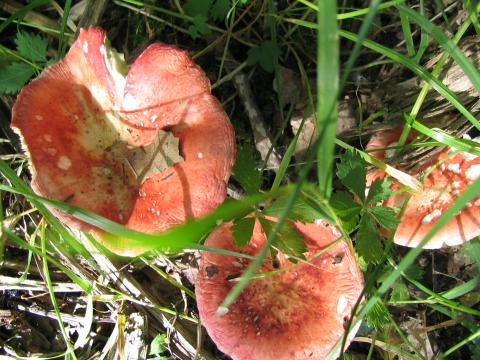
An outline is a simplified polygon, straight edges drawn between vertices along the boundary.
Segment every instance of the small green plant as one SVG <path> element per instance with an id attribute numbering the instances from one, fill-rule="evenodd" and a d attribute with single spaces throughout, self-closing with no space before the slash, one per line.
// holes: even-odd
<path id="1" fill-rule="evenodd" d="M 0 48 L 0 53 L 3 49 L 9 55 L 20 61 L 14 61 L 0 69 L 0 92 L 11 94 L 18 92 L 27 82 L 30 78 L 41 70 L 48 63 L 47 58 L 47 49 L 48 43 L 46 39 L 38 35 L 23 31 L 18 31 L 16 37 L 15 41 L 17 48 L 17 53 L 4 48 Z"/>

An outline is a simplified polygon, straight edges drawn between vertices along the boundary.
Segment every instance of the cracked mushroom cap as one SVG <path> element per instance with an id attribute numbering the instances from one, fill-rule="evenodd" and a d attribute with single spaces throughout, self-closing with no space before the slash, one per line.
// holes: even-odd
<path id="1" fill-rule="evenodd" d="M 323 221 L 318 221 L 314 224 L 295 223 L 296 228 L 303 236 L 308 248 L 307 263 L 293 264 L 280 252 L 275 259 L 266 259 L 258 271 L 262 273 L 281 270 L 275 274 L 252 280 L 224 315 L 218 315 L 216 311 L 236 282 L 230 281 L 239 277 L 249 264 L 250 260 L 209 252 L 203 253 L 195 289 L 200 318 L 208 333 L 219 349 L 236 360 L 259 359 L 266 360 L 297 359 L 324 359 L 344 333 L 344 327 L 350 316 L 352 308 L 360 296 L 363 286 L 363 277 L 347 244 L 343 241 L 318 256 L 318 252 L 341 236 L 334 227 Z M 242 248 L 235 247 L 229 224 L 225 224 L 212 233 L 206 241 L 206 245 L 240 252 L 251 255 L 256 255 L 265 243 L 266 238 L 257 220 L 250 243 Z M 356 328 L 347 335 L 350 341 L 354 336 Z"/>
<path id="2" fill-rule="evenodd" d="M 211 94 L 209 80 L 201 69 L 195 65 L 186 52 L 172 46 L 156 43 L 146 48 L 130 67 L 126 65 L 121 54 L 110 48 L 104 31 L 98 28 L 83 29 L 63 60 L 45 69 L 39 77 L 29 83 L 19 94 L 13 109 L 12 127 L 18 132 L 31 159 L 32 187 L 37 194 L 52 199 L 65 201 L 94 212 L 136 230 L 151 233 L 160 232 L 189 218 L 201 217 L 222 203 L 226 195 L 226 187 L 235 156 L 235 146 L 233 129 L 218 100 Z M 55 214 L 65 223 L 74 228 L 94 231 L 101 242 L 113 251 L 125 255 L 137 255 L 146 249 L 132 249 L 122 240 L 109 244 L 108 236 L 87 224 L 54 210 Z"/>
<path id="3" fill-rule="evenodd" d="M 422 167 L 419 172 L 411 175 L 419 177 L 424 174 L 428 174 L 423 181 L 423 191 L 413 193 L 408 202 L 403 215 L 394 236 L 394 242 L 399 245 L 415 247 L 419 244 L 431 229 L 437 220 L 451 205 L 460 194 L 474 181 L 480 176 L 480 157 L 474 156 L 468 153 L 458 152 L 453 152 L 447 149 L 431 159 Z M 447 223 L 423 248 L 436 249 L 446 245 L 450 246 L 459 245 L 480 235 L 480 194 L 472 201 L 458 214 Z M 401 131 L 396 131 L 386 134 L 383 140 L 379 134 L 369 142 L 366 149 L 385 148 L 397 141 Z M 386 206 L 395 207 L 402 207 L 404 203 L 410 196 L 406 193 L 401 193 L 391 196 L 385 203 Z M 384 177 L 386 173 L 374 171 L 369 179 L 371 184 L 374 179 Z M 381 159 L 385 159 L 385 151 L 376 151 L 375 156 Z M 396 185 L 392 185 L 395 190 L 400 188 Z"/>

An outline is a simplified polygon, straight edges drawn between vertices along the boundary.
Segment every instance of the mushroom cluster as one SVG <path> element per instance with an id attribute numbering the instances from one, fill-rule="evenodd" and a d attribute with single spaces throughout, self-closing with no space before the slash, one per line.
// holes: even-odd
<path id="1" fill-rule="evenodd" d="M 200 317 L 210 336 L 220 350 L 237 360 L 325 359 L 343 335 L 353 307 L 360 297 L 363 287 L 363 276 L 347 243 L 342 241 L 327 250 L 325 249 L 342 235 L 335 227 L 324 221 L 318 221 L 312 224 L 293 223 L 297 230 L 302 235 L 308 250 L 305 261 L 294 265 L 283 253 L 277 253 L 275 257 L 267 257 L 258 271 L 260 276 L 254 277 L 225 314 L 218 314 L 217 310 L 235 283 L 249 264 L 250 260 L 206 251 L 202 256 L 199 273 L 195 289 Z M 266 236 L 257 220 L 250 243 L 240 249 L 235 246 L 230 224 L 224 224 L 212 233 L 206 241 L 206 245 L 256 256 L 266 243 Z M 358 330 L 352 328 L 348 335 L 347 345 Z"/>
<path id="2" fill-rule="evenodd" d="M 480 157 L 465 153 L 447 149 L 432 158 L 417 171 L 409 175 L 423 178 L 423 191 L 415 193 L 411 195 L 405 192 L 394 194 L 385 202 L 385 206 L 396 207 L 402 207 L 405 201 L 408 201 L 393 239 L 396 244 L 412 247 L 416 247 L 431 229 L 437 219 L 441 216 L 472 182 L 480 177 Z M 468 203 L 464 209 L 447 223 L 424 247 L 430 249 L 441 248 L 444 244 L 450 246 L 459 245 L 480 235 L 480 193 L 472 202 Z M 396 144 L 402 129 L 397 129 L 376 134 L 371 139 L 367 146 L 367 150 L 372 150 L 372 154 L 380 160 L 388 158 L 387 148 Z M 381 170 L 375 170 L 367 176 L 367 187 L 376 179 L 385 177 L 386 173 Z M 399 185 L 392 185 L 393 190 L 399 190 Z M 384 150 L 373 151 L 376 149 Z"/>
<path id="3" fill-rule="evenodd" d="M 63 60 L 49 67 L 21 91 L 13 108 L 12 126 L 22 138 L 23 144 L 31 159 L 32 187 L 37 194 L 51 199 L 64 201 L 89 210 L 130 228 L 144 232 L 157 233 L 191 218 L 201 217 L 222 203 L 226 195 L 226 188 L 235 157 L 235 143 L 233 129 L 218 100 L 211 94 L 209 80 L 201 69 L 195 65 L 187 53 L 175 47 L 159 43 L 152 44 L 128 67 L 122 56 L 110 47 L 104 31 L 95 27 L 80 30 L 78 37 Z M 139 254 L 147 249 L 131 248 L 126 244 L 110 242 L 103 232 L 66 214 L 53 210 L 62 221 L 71 227 L 93 232 L 99 241 L 116 253 L 131 256 Z"/>
<path id="4" fill-rule="evenodd" d="M 190 218 L 202 217 L 222 203 L 226 195 L 226 187 L 235 156 L 235 144 L 233 130 L 228 118 L 217 100 L 211 93 L 209 79 L 184 51 L 161 43 L 153 43 L 128 67 L 122 56 L 110 47 L 103 30 L 92 27 L 82 30 L 63 61 L 49 67 L 21 91 L 13 108 L 12 127 L 17 131 L 30 158 L 33 190 L 39 195 L 50 199 L 66 201 L 136 230 L 149 233 L 161 232 Z M 266 276 L 253 279 L 225 316 L 217 315 L 218 307 L 248 264 L 245 259 L 207 252 L 203 254 L 196 290 L 199 311 L 202 321 L 218 348 L 236 359 L 322 359 L 332 350 L 343 335 L 353 307 L 360 297 L 363 286 L 363 278 L 351 250 L 344 240 L 328 247 L 342 235 L 333 227 L 322 220 L 312 224 L 293 223 L 307 245 L 306 261 L 294 264 L 282 253 L 266 259 L 259 270 Z M 229 224 L 222 225 L 208 237 L 206 245 L 256 255 L 267 241 L 260 225 L 256 223 L 251 241 L 243 248 L 235 248 Z M 53 209 L 56 216 L 70 227 L 90 232 L 109 249 L 121 255 L 134 256 L 147 250 L 111 239 L 106 233 L 69 215 Z M 350 329 L 347 345 L 357 330 Z"/>

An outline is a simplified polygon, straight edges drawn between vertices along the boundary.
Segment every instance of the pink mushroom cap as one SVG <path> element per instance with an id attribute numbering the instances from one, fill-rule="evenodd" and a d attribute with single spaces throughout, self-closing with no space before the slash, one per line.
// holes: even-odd
<path id="1" fill-rule="evenodd" d="M 401 207 L 408 198 L 407 205 L 393 239 L 396 244 L 405 246 L 414 247 L 418 246 L 433 226 L 438 218 L 449 208 L 459 195 L 474 181 L 480 176 L 480 158 L 467 153 L 458 152 L 454 153 L 447 149 L 427 162 L 419 172 L 410 175 L 419 177 L 424 174 L 429 174 L 423 180 L 423 191 L 411 194 L 401 193 L 391 196 L 384 205 L 392 207 Z M 450 246 L 459 245 L 475 237 L 480 235 L 480 195 L 464 207 L 462 211 L 453 218 L 423 246 L 428 249 L 435 249 L 446 245 Z M 375 135 L 367 146 L 368 151 L 377 148 L 385 148 L 398 140 L 402 129 Z M 374 180 L 386 176 L 385 172 L 376 169 L 367 179 L 367 185 L 371 185 Z M 385 151 L 375 151 L 374 155 L 381 160 L 385 160 Z M 393 185 L 393 189 L 399 189 L 399 185 Z"/>
<path id="2" fill-rule="evenodd" d="M 63 60 L 47 68 L 21 91 L 13 108 L 12 126 L 20 135 L 31 160 L 32 187 L 37 194 L 55 200 L 63 200 L 136 230 L 149 233 L 158 233 L 186 220 L 203 216 L 221 204 L 226 196 L 226 188 L 235 157 L 235 143 L 233 129 L 218 100 L 211 94 L 209 79 L 184 51 L 170 45 L 155 43 L 146 48 L 129 68 L 123 61 L 122 56 L 110 49 L 105 32 L 99 28 L 81 29 L 78 37 Z M 179 140 L 179 151 L 183 159 L 140 182 L 131 169 L 123 151 L 147 147 L 155 141 L 159 129 L 169 132 Z M 137 255 L 146 249 L 130 248 L 126 240 L 109 244 L 109 237 L 101 231 L 66 214 L 53 210 L 57 217 L 72 228 L 95 232 L 97 238 L 113 251 L 123 255 Z M 118 150 L 118 144 L 122 144 L 122 150 Z"/>
<path id="3" fill-rule="evenodd" d="M 319 255 L 320 251 L 341 236 L 337 229 L 323 221 L 318 221 L 314 224 L 295 223 L 295 227 L 303 237 L 308 249 L 306 255 L 307 261 L 296 264 L 291 263 L 282 253 L 278 253 L 275 259 L 267 258 L 258 270 L 259 274 L 279 270 L 274 274 L 268 274 L 264 277 L 252 279 L 248 285 L 224 315 L 217 314 L 217 310 L 235 283 L 232 279 L 238 278 L 249 265 L 250 260 L 209 252 L 203 253 L 196 285 L 196 295 L 200 318 L 208 333 L 219 349 L 236 360 L 259 359 L 266 360 L 297 359 L 324 359 L 344 334 L 346 323 L 350 317 L 352 308 L 359 298 L 363 287 L 363 276 L 346 242 L 342 241 L 330 249 Z M 235 247 L 229 224 L 225 224 L 213 232 L 206 241 L 206 245 L 239 252 L 250 255 L 257 255 L 266 242 L 266 237 L 257 221 L 249 244 L 241 248 Z M 357 329 L 350 329 L 347 344 L 349 344 Z"/>

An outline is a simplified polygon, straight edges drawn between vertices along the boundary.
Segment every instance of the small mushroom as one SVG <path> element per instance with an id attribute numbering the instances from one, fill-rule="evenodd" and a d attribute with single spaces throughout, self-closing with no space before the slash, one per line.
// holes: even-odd
<path id="1" fill-rule="evenodd" d="M 18 132 L 31 159 L 32 187 L 37 194 L 52 199 L 66 201 L 139 231 L 157 233 L 191 218 L 201 217 L 222 203 L 226 195 L 226 188 L 235 157 L 235 145 L 233 129 L 218 100 L 211 94 L 209 79 L 184 51 L 169 45 L 155 43 L 146 48 L 130 67 L 123 62 L 123 56 L 110 48 L 104 31 L 95 27 L 81 29 L 78 37 L 63 60 L 47 68 L 21 91 L 13 108 L 12 127 Z M 54 210 L 56 215 L 70 227 L 94 232 L 97 238 L 113 251 L 123 255 L 137 255 L 146 249 L 132 248 L 120 241 L 113 241 L 101 231 L 68 215 Z M 159 168 L 160 156 L 165 164 Z"/>
<path id="2" fill-rule="evenodd" d="M 393 239 L 396 244 L 412 247 L 416 247 L 431 229 L 435 222 L 465 189 L 480 176 L 480 158 L 467 153 L 458 152 L 452 153 L 452 150 L 447 149 L 433 157 L 415 173 L 409 175 L 420 177 L 426 174 L 423 180 L 423 191 L 411 194 L 403 193 L 393 195 L 383 204 L 392 207 L 402 207 L 404 202 L 409 200 Z M 471 202 L 458 214 L 453 218 L 425 244 L 424 248 L 430 249 L 441 248 L 444 244 L 450 246 L 459 245 L 475 237 L 480 235 L 480 195 Z M 377 148 L 386 148 L 396 142 L 402 130 L 396 130 L 374 136 L 367 146 L 368 151 Z M 367 187 L 375 180 L 387 176 L 382 170 L 374 170 L 367 178 Z M 374 156 L 382 160 L 388 157 L 385 150 L 373 152 Z M 399 185 L 393 185 L 393 189 L 398 190 Z"/>
<path id="3" fill-rule="evenodd" d="M 352 308 L 359 298 L 363 287 L 363 276 L 346 242 L 342 241 L 323 253 L 319 252 L 342 235 L 337 230 L 322 220 L 312 224 L 295 223 L 295 227 L 303 237 L 308 249 L 305 262 L 291 263 L 284 254 L 278 253 L 275 258 L 267 257 L 257 272 L 266 276 L 253 278 L 224 315 L 218 314 L 217 310 L 235 283 L 235 279 L 240 277 L 249 264 L 249 260 L 211 252 L 203 252 L 196 287 L 197 303 L 201 320 L 208 333 L 219 349 L 236 360 L 265 359 L 325 359 L 345 332 L 345 326 L 351 315 Z M 211 234 L 206 241 L 206 245 L 235 251 L 255 256 L 265 244 L 266 238 L 257 220 L 250 243 L 242 248 L 235 247 L 229 224 L 223 225 Z M 352 329 L 348 335 L 347 346 L 357 330 Z"/>

